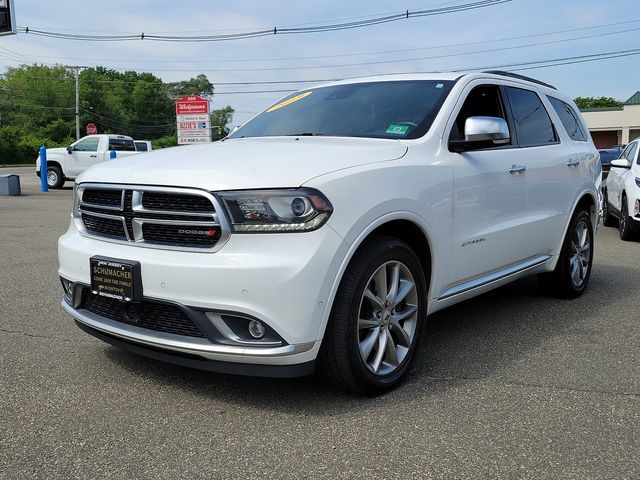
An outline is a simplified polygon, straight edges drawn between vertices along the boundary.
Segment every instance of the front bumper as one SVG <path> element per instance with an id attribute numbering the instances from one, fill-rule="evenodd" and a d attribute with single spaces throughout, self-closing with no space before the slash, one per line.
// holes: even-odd
<path id="1" fill-rule="evenodd" d="M 281 345 L 269 347 L 215 342 L 210 338 L 199 338 L 156 331 L 113 320 L 72 305 L 63 300 L 62 307 L 89 333 L 110 343 L 156 358 L 179 360 L 190 358 L 196 368 L 259 375 L 280 376 L 265 366 L 299 365 L 297 372 L 307 372 L 317 356 L 322 335 L 320 329 L 328 309 L 330 291 L 347 248 L 341 237 L 327 225 L 314 232 L 286 234 L 234 234 L 220 251 L 213 253 L 171 251 L 117 244 L 83 236 L 72 225 L 59 241 L 60 276 L 68 281 L 89 285 L 89 258 L 97 255 L 140 262 L 144 298 L 173 303 L 202 311 L 219 312 L 232 312 L 259 320 L 272 329 L 283 341 Z M 244 364 L 247 368 L 229 367 Z M 220 362 L 227 365 L 220 369 Z"/>

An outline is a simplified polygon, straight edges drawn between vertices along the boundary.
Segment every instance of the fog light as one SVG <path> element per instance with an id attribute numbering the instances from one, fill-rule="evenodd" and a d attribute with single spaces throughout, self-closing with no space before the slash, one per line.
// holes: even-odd
<path id="1" fill-rule="evenodd" d="M 250 334 L 253 338 L 259 339 L 263 337 L 265 333 L 265 328 L 259 321 L 255 320 L 251 320 L 249 323 L 248 329 Z"/>
<path id="2" fill-rule="evenodd" d="M 64 293 L 64 297 L 66 302 L 71 305 L 73 304 L 73 282 L 70 281 L 61 277 L 60 276 L 61 283 L 63 287 Z"/>

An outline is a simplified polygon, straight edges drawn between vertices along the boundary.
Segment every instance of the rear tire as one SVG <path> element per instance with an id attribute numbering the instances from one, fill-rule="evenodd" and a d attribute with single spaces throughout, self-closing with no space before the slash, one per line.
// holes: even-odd
<path id="1" fill-rule="evenodd" d="M 577 210 L 569 225 L 560 253 L 556 268 L 551 272 L 538 275 L 540 282 L 549 294 L 561 298 L 575 298 L 583 294 L 589 282 L 593 258 L 593 228 L 590 215 L 585 210 Z"/>
<path id="2" fill-rule="evenodd" d="M 362 245 L 351 261 L 342 279 L 335 299 L 318 358 L 318 371 L 328 382 L 341 389 L 362 394 L 373 395 L 383 393 L 400 383 L 413 362 L 426 314 L 428 285 L 422 266 L 415 252 L 404 242 L 395 238 L 379 236 L 371 238 Z"/>
<path id="3" fill-rule="evenodd" d="M 628 208 L 626 195 L 623 194 L 621 202 L 621 215 L 619 221 L 619 230 L 620 238 L 624 241 L 628 241 L 633 239 L 635 234 L 634 227 L 635 227 L 634 222 L 631 218 L 628 213 Z"/>
<path id="4" fill-rule="evenodd" d="M 55 165 L 47 166 L 47 184 L 49 188 L 54 189 L 59 189 L 64 185 L 65 179 L 63 174 L 61 168 Z"/>
<path id="5" fill-rule="evenodd" d="M 608 195 L 605 189 L 603 197 L 603 225 L 606 227 L 615 227 L 618 225 L 618 221 L 616 217 L 611 213 L 608 200 Z"/>

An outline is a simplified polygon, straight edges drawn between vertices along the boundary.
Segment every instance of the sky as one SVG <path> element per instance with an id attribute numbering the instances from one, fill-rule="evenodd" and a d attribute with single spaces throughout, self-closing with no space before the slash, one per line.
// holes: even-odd
<path id="1" fill-rule="evenodd" d="M 166 81 L 187 79 L 204 72 L 213 83 L 335 79 L 388 73 L 455 70 L 568 57 L 640 48 L 640 12 L 637 0 L 512 0 L 506 3 L 480 9 L 437 16 L 414 18 L 364 28 L 332 32 L 273 36 L 211 43 L 180 43 L 143 41 L 119 42 L 89 42 L 46 38 L 28 34 L 0 37 L 0 71 L 24 63 L 42 62 L 52 64 L 103 66 L 120 70 L 150 71 Z M 467 3 L 472 0 L 360 0 L 286 1 L 282 0 L 219 2 L 200 0 L 111 0 L 107 2 L 94 0 L 51 2 L 40 0 L 15 0 L 16 22 L 19 26 L 66 33 L 101 34 L 135 33 L 183 35 L 233 33 L 256 29 L 332 23 L 387 14 Z M 625 100 L 640 89 L 640 55 L 585 63 L 534 69 L 520 72 L 552 84 L 570 96 L 609 96 Z M 287 92 L 249 93 L 259 90 L 295 90 L 312 84 L 278 84 L 241 86 L 217 85 L 212 107 L 232 106 L 236 111 L 232 125 L 240 124 Z"/>

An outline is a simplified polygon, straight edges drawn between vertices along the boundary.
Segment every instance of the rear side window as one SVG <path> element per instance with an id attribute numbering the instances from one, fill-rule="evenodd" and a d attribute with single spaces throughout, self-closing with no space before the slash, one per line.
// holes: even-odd
<path id="1" fill-rule="evenodd" d="M 587 138 L 584 132 L 573 108 L 568 104 L 558 99 L 547 96 L 550 102 L 557 114 L 570 138 L 575 141 L 587 141 Z"/>
<path id="2" fill-rule="evenodd" d="M 536 146 L 548 144 L 556 142 L 557 138 L 553 124 L 547 112 L 538 95 L 533 91 L 512 87 L 505 87 L 511 108 L 517 134 L 518 142 L 521 146 Z"/>
<path id="3" fill-rule="evenodd" d="M 139 151 L 148 151 L 147 145 L 146 142 L 135 142 L 136 150 Z"/>
<path id="4" fill-rule="evenodd" d="M 115 139 L 111 138 L 109 141 L 109 150 L 120 151 L 136 151 L 135 144 L 133 140 L 123 139 Z"/>

